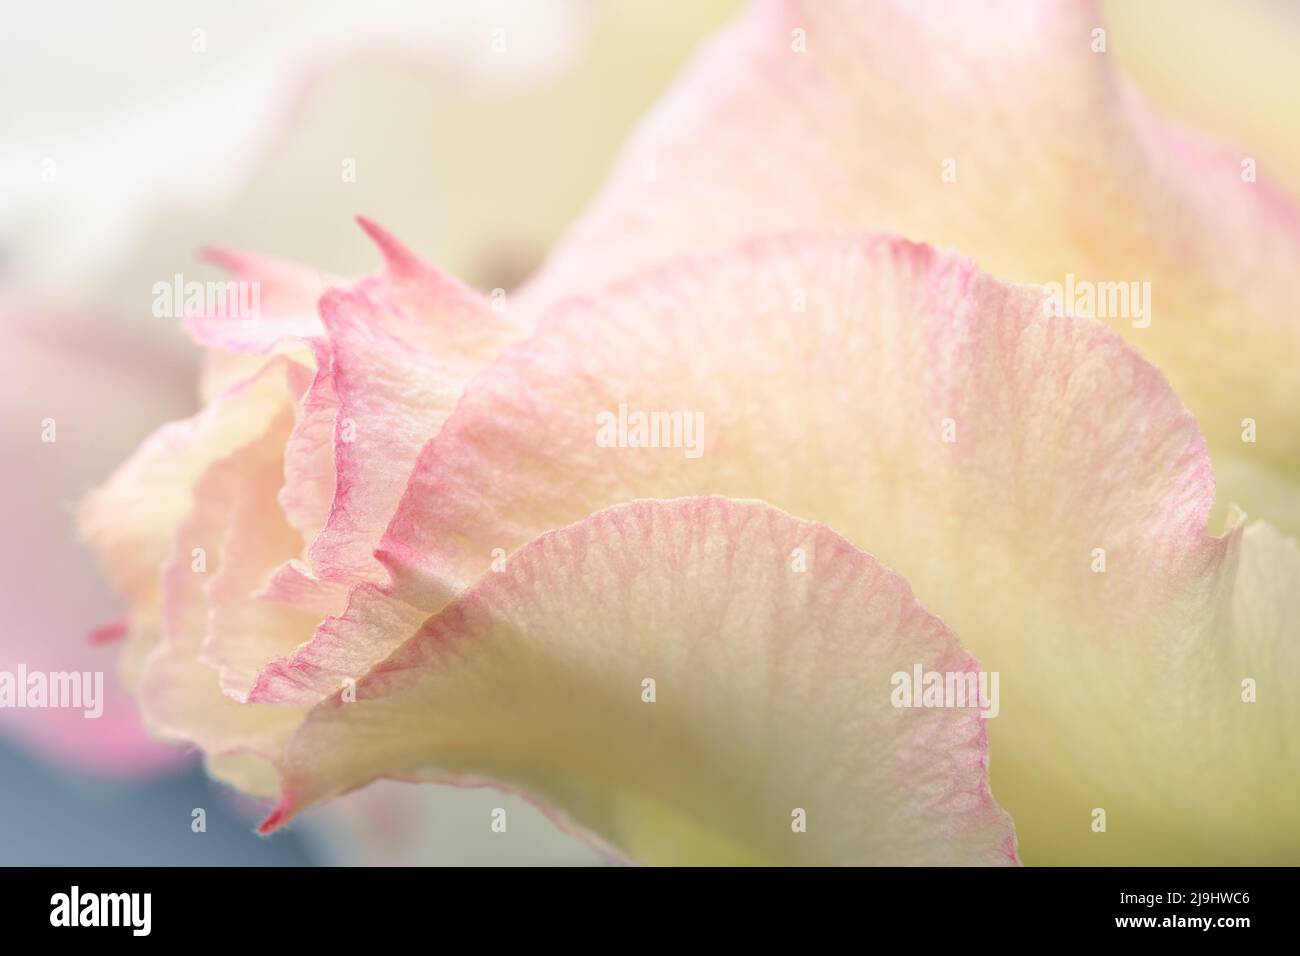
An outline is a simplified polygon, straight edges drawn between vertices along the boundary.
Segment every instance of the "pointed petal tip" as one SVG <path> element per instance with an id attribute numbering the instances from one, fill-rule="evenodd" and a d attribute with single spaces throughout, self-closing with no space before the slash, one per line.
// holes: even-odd
<path id="1" fill-rule="evenodd" d="M 290 798 L 285 794 L 269 814 L 258 827 L 256 832 L 262 836 L 268 836 L 275 832 L 285 825 L 293 815 Z"/>
<path id="2" fill-rule="evenodd" d="M 121 640 L 127 635 L 129 628 L 128 620 L 124 617 L 92 630 L 88 635 L 90 643 L 97 645 L 113 643 Z"/>
<path id="3" fill-rule="evenodd" d="M 450 273 L 423 260 L 381 225 L 359 214 L 355 220 L 379 248 L 384 259 L 389 276 L 395 286 L 405 285 L 407 280 L 421 283 L 423 287 L 422 296 L 441 304 L 454 303 L 459 308 L 481 315 L 488 307 L 486 299 L 474 288 Z"/>
<path id="4" fill-rule="evenodd" d="M 412 274 L 428 268 L 412 251 L 403 244 L 390 232 L 371 219 L 359 214 L 355 217 L 358 224 L 377 245 L 389 269 L 398 274 Z"/>

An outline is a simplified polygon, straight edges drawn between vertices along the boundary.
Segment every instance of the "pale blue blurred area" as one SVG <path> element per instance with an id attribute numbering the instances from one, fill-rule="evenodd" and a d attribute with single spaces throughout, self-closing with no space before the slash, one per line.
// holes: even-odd
<path id="1" fill-rule="evenodd" d="M 0 865 L 118 866 L 189 865 L 222 866 L 273 866 L 312 865 L 319 862 L 300 834 L 291 829 L 266 840 L 253 832 L 255 818 L 240 813 L 235 797 L 208 778 L 199 764 L 141 781 L 111 781 L 79 775 L 37 762 L 0 737 Z M 192 809 L 206 810 L 206 833 L 191 832 Z"/>

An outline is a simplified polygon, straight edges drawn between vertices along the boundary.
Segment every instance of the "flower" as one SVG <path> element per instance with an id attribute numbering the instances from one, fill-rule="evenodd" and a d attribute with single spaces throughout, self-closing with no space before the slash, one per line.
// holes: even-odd
<path id="1" fill-rule="evenodd" d="M 1300 566 L 1294 542 L 1234 512 L 1223 537 L 1206 533 L 1215 494 L 1210 454 L 1243 460 L 1232 493 L 1266 498 L 1286 523 L 1295 463 L 1287 408 L 1295 386 L 1271 357 L 1294 344 L 1296 329 L 1277 308 L 1290 292 L 1295 213 L 1221 154 L 1154 120 L 1087 45 L 1096 12 L 1083 5 L 1008 6 L 995 34 L 959 7 L 942 16 L 887 2 L 853 8 L 762 2 L 713 44 L 630 144 L 602 195 L 518 298 L 484 298 L 418 259 L 378 226 L 362 221 L 385 255 L 385 274 L 322 295 L 315 274 L 263 258 L 226 257 L 236 275 L 263 288 L 263 320 L 247 328 L 229 313 L 192 317 L 190 331 L 213 351 L 204 412 L 155 436 L 83 508 L 83 529 L 132 603 L 128 661 L 146 721 L 160 733 L 198 743 L 216 774 L 251 792 L 280 796 L 267 831 L 309 806 L 380 777 L 516 788 L 616 857 L 647 862 L 942 863 L 1259 861 L 1294 859 L 1297 709 L 1285 694 L 1300 675 L 1294 634 Z M 1007 693 L 995 718 L 970 707 L 901 708 L 891 693 L 896 675 L 998 676 Z M 1113 329 L 1074 308 L 1074 276 L 1084 283 L 1149 282 L 1158 294 Z M 1232 445 L 1231 418 L 1252 407 L 1274 436 L 1257 457 Z M 976 254 L 996 274 L 1060 287 L 1009 284 L 949 252 L 860 227 L 899 229 Z M 904 103 L 883 93 L 902 67 L 929 69 L 922 96 Z M 1071 167 L 1066 128 L 1099 129 L 1107 145 Z M 1232 319 L 1257 337 L 1230 353 Z"/>

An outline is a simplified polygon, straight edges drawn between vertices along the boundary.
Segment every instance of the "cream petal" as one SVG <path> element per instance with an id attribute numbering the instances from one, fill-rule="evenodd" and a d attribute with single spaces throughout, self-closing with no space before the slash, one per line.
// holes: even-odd
<path id="1" fill-rule="evenodd" d="M 208 619 L 199 661 L 219 671 L 221 690 L 238 700 L 245 700 L 262 667 L 273 657 L 291 652 L 298 645 L 309 640 L 320 618 L 313 612 L 261 597 L 264 584 L 289 557 L 301 552 L 304 540 L 287 522 L 276 501 L 276 491 L 280 486 L 283 472 L 281 456 L 276 454 L 258 468 L 241 474 L 242 488 L 227 521 L 219 566 L 210 576 L 207 587 Z"/>
<path id="2" fill-rule="evenodd" d="M 135 454 L 83 502 L 78 516 L 81 530 L 90 547 L 100 555 L 106 572 L 118 590 L 135 608 L 156 610 L 159 604 L 159 570 L 169 558 L 176 529 L 191 508 L 195 483 L 210 466 L 254 439 L 306 386 L 308 370 L 283 357 L 268 364 L 261 373 L 235 387 L 192 419 L 166 425 L 145 441 Z"/>
<path id="3" fill-rule="evenodd" d="M 250 538 L 251 515 L 265 516 L 267 506 L 254 504 L 259 498 L 273 507 L 283 449 L 293 422 L 293 404 L 287 395 L 280 411 L 262 433 L 207 469 L 195 484 L 193 508 L 175 531 L 171 556 L 163 570 L 161 633 L 157 644 L 145 658 L 137 689 L 142 715 L 152 731 L 162 737 L 193 742 L 209 756 L 249 753 L 268 760 L 277 757 L 283 740 L 301 719 L 302 710 L 242 705 L 222 692 L 218 671 L 201 661 L 210 616 L 222 624 L 226 612 L 214 616 L 210 593 L 229 601 L 241 599 L 240 568 L 225 563 L 247 559 L 255 538 Z M 230 652 L 230 643 L 245 654 L 254 652 L 238 638 L 253 637 L 252 646 L 268 641 L 268 635 L 235 633 L 219 646 L 221 663 L 231 667 L 244 659 Z"/>
<path id="4" fill-rule="evenodd" d="M 1161 368 L 1201 424 L 1214 456 L 1242 459 L 1220 485 L 1219 518 L 1232 502 L 1300 534 L 1300 377 L 1293 373 L 1300 335 L 1300 211 L 1245 150 L 1219 147 L 1155 117 L 1115 69 L 1110 53 L 1093 51 L 1104 22 L 1095 3 L 1072 0 L 961 2 L 761 0 L 709 45 L 629 141 L 602 191 L 560 244 L 525 297 L 535 309 L 576 288 L 591 288 L 669 257 L 718 248 L 755 233 L 786 229 L 886 229 L 963 252 L 995 275 L 1015 281 L 1058 284 L 1069 306 L 1101 317 Z M 1255 490 L 1280 478 L 1293 488 L 1280 508 Z"/>
<path id="5" fill-rule="evenodd" d="M 334 387 L 329 348 L 325 329 L 319 317 L 317 302 L 324 292 L 341 281 L 304 266 L 267 256 L 215 249 L 206 251 L 207 258 L 225 268 L 233 281 L 254 287 L 256 294 L 235 289 L 226 293 L 225 308 L 186 317 L 186 325 L 197 343 L 207 348 L 201 392 L 208 396 L 256 374 L 270 354 L 289 353 L 296 361 L 315 368 L 315 375 L 300 404 L 297 422 L 285 451 L 285 480 L 279 501 L 291 524 L 305 537 L 313 537 L 326 523 L 335 488 L 335 468 L 332 441 L 338 402 Z M 254 304 L 252 319 L 240 315 L 240 307 Z"/>
<path id="6" fill-rule="evenodd" d="M 965 674 L 977 666 L 942 624 L 917 604 L 904 581 L 824 527 L 796 520 L 760 503 L 690 499 L 623 505 L 533 542 L 425 626 L 358 685 L 353 703 L 339 695 L 315 709 L 288 749 L 285 796 L 267 827 L 277 826 L 303 806 L 386 773 L 409 779 L 488 779 L 526 792 L 621 856 L 649 863 L 783 863 L 1007 864 L 1016 862 L 1014 831 L 987 791 L 984 722 L 976 708 L 911 709 L 894 706 L 892 676 L 914 668 Z"/>

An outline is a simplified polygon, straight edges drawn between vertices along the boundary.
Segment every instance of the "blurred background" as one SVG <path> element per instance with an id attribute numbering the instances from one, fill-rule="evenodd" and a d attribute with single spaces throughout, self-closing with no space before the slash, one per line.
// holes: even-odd
<path id="1" fill-rule="evenodd" d="M 360 212 L 383 224 L 423 257 L 482 289 L 519 285 L 598 186 L 620 143 L 700 43 L 742 6 L 741 0 L 477 0 L 473 3 L 279 0 L 276 4 L 197 0 L 55 0 L 6 6 L 0 44 L 0 379 L 5 493 L 0 496 L 0 670 L 104 670 L 107 701 L 102 719 L 85 721 L 78 712 L 0 710 L 0 864 L 586 863 L 599 859 L 518 800 L 491 792 L 377 784 L 267 841 L 251 833 L 261 809 L 206 779 L 195 755 L 145 737 L 130 700 L 113 682 L 115 647 L 91 644 L 86 635 L 122 613 L 72 529 L 74 504 L 159 424 L 194 413 L 198 353 L 174 321 L 152 316 L 153 284 L 179 273 L 201 281 L 221 276 L 196 256 L 206 246 L 271 253 L 341 277 L 376 272 L 378 256 L 352 220 Z M 1300 40 L 1300 5 L 1282 0 L 1147 0 L 1105 5 L 1109 50 L 1159 109 L 1226 141 L 1242 144 L 1300 195 L 1300 124 L 1277 114 L 1278 90 L 1292 89 Z M 491 806 L 511 807 L 508 841 L 479 825 Z M 44 420 L 57 421 L 58 442 L 41 442 Z M 193 810 L 206 814 L 206 832 L 193 832 Z"/>

